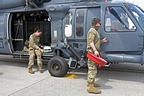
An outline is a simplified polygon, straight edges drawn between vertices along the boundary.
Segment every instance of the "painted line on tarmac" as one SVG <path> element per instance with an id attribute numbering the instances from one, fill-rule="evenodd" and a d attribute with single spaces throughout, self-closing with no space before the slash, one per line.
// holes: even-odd
<path id="1" fill-rule="evenodd" d="M 70 73 L 66 74 L 67 75 L 61 78 L 75 79 L 77 75 L 75 74 L 68 74 Z M 47 75 L 52 77 L 54 77 L 50 74 Z"/>
<path id="2" fill-rule="evenodd" d="M 70 74 L 68 73 L 64 78 L 72 79 L 76 78 L 77 75 L 75 74 Z"/>

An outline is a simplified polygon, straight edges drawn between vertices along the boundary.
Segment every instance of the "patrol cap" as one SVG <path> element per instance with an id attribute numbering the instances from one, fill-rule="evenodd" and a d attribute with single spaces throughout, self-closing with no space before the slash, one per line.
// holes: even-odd
<path id="1" fill-rule="evenodd" d="M 100 23 L 100 19 L 98 18 L 93 18 L 92 21 L 92 25 L 94 26 L 98 23 Z"/>

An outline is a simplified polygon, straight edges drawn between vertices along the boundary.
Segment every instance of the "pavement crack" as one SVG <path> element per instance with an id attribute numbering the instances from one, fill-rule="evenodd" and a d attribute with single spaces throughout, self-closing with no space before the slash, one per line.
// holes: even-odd
<path id="1" fill-rule="evenodd" d="M 45 78 L 32 84 L 25 87 L 14 92 L 8 95 L 9 96 L 11 96 L 18 92 L 30 87 L 39 83 L 49 78 L 48 76 L 47 78 Z"/>

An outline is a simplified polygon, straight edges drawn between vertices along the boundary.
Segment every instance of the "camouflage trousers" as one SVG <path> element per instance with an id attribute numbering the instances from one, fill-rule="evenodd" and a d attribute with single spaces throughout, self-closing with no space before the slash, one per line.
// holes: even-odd
<path id="1" fill-rule="evenodd" d="M 29 49 L 29 59 L 28 68 L 32 67 L 34 65 L 35 55 L 37 56 L 37 62 L 38 66 L 42 66 L 42 57 L 41 59 L 42 55 L 42 52 L 39 50 L 35 50 L 31 49 L 30 51 Z"/>
<path id="2" fill-rule="evenodd" d="M 94 84 L 97 72 L 97 70 L 96 63 L 92 61 L 89 59 L 88 60 L 88 72 L 87 83 L 90 84 Z"/>

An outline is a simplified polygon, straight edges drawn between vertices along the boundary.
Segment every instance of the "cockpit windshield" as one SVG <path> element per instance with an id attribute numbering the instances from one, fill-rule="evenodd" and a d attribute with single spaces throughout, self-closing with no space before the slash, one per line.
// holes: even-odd
<path id="1" fill-rule="evenodd" d="M 136 19 L 143 29 L 144 29 L 144 10 L 137 6 L 132 4 L 128 4 L 128 6 L 131 12 Z"/>

